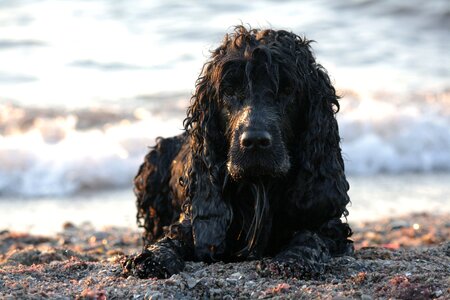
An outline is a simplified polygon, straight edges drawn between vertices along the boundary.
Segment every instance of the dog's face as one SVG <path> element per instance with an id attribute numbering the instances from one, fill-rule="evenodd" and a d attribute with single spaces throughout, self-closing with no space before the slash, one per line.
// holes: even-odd
<path id="1" fill-rule="evenodd" d="M 295 122 L 298 121 L 298 114 L 299 104 L 297 100 L 298 90 L 290 75 L 291 71 L 287 65 L 294 62 L 277 57 L 268 45 L 260 45 L 240 55 L 232 55 L 233 58 L 225 61 L 220 67 L 220 86 L 218 87 L 220 102 L 221 127 L 225 133 L 229 147 L 228 152 L 227 168 L 230 175 L 235 179 L 258 177 L 278 177 L 286 174 L 289 170 L 291 165 L 289 147 Z"/>

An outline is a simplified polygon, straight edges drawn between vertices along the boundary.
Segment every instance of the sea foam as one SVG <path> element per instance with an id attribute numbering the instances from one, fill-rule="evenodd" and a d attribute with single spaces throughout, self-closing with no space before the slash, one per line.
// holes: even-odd
<path id="1" fill-rule="evenodd" d="M 158 115 L 142 108 L 135 109 L 132 113 L 121 112 L 113 114 L 104 111 L 90 112 L 48 112 L 3 105 L 0 109 L 2 116 L 0 142 L 0 193 L 4 195 L 41 196 L 71 194 L 88 189 L 105 189 L 131 187 L 132 179 L 149 148 L 158 136 L 166 137 L 182 133 L 183 115 L 179 113 Z M 449 92 L 436 95 L 415 95 L 403 101 L 391 95 L 380 97 L 364 97 L 353 93 L 343 97 L 338 118 L 342 140 L 341 145 L 346 167 L 346 172 L 351 175 L 365 175 L 369 174 L 444 171 L 450 171 L 450 119 Z M 109 124 L 105 115 L 115 121 Z M 81 119 L 84 125 L 80 126 Z"/>
<path id="2" fill-rule="evenodd" d="M 163 119 L 150 116 L 146 119 L 133 121 L 123 120 L 115 124 L 110 124 L 82 130 L 76 128 L 77 122 L 77 117 L 72 115 L 50 119 L 44 119 L 36 118 L 31 126 L 23 131 L 18 131 L 0 136 L 0 194 L 6 195 L 41 196 L 70 194 L 87 189 L 107 189 L 131 186 L 132 179 L 149 146 L 153 145 L 156 137 L 173 135 L 181 132 L 182 123 L 178 120 L 170 119 Z"/>

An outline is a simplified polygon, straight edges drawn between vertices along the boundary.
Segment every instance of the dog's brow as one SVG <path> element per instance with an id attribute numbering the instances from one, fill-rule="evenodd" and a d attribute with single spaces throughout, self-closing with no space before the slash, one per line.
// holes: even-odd
<path id="1" fill-rule="evenodd" d="M 243 62 L 235 61 L 228 61 L 224 63 L 219 65 L 218 68 L 217 72 L 220 77 L 217 78 L 220 84 L 224 83 L 225 82 L 230 82 L 233 84 L 239 84 L 239 82 L 243 80 L 243 70 L 244 66 Z"/>

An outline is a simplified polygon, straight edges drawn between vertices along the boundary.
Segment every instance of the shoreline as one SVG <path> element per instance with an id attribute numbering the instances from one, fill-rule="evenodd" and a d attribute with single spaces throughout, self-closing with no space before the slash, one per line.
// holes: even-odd
<path id="1" fill-rule="evenodd" d="M 21 198 L 17 196 L 2 195 L 0 199 L 0 210 L 2 214 L 0 221 L 0 231 L 6 229 L 34 234 L 57 234 L 64 222 L 71 222 L 76 225 L 82 224 L 87 221 L 98 229 L 111 224 L 122 227 L 136 228 L 136 213 L 135 196 L 130 185 L 126 188 L 89 191 L 67 195 L 41 197 Z M 349 211 L 348 222 L 353 225 L 365 221 L 376 221 L 388 217 L 396 217 L 400 215 L 421 212 L 434 213 L 432 212 L 450 213 L 450 201 L 448 201 L 450 192 L 450 172 L 438 173 L 378 174 L 359 176 L 349 174 L 347 178 L 350 184 L 349 196 L 352 201 L 347 207 Z"/>
<path id="2" fill-rule="evenodd" d="M 126 255 L 139 251 L 141 247 L 140 232 L 128 228 L 110 227 L 99 230 L 88 224 L 77 226 L 66 222 L 60 233 L 50 236 L 42 236 L 6 231 L 0 232 L 0 298 L 40 299 L 45 298 L 108 299 L 154 299 L 179 298 L 194 299 L 203 297 L 217 299 L 258 298 L 292 298 L 299 299 L 345 297 L 361 299 L 388 298 L 405 299 L 444 299 L 450 295 L 450 214 L 419 213 L 400 217 L 394 217 L 356 224 L 352 224 L 356 252 L 354 257 L 345 256 L 332 259 L 325 273 L 319 278 L 308 280 L 270 276 L 262 277 L 257 271 L 257 261 L 227 264 L 220 262 L 211 264 L 188 262 L 183 272 L 163 280 L 128 278 L 122 277 L 120 263 Z"/>

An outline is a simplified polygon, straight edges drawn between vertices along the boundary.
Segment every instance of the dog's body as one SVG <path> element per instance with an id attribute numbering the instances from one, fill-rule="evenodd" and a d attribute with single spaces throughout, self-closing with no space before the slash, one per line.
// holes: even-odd
<path id="1" fill-rule="evenodd" d="M 142 254 L 128 261 L 126 269 L 141 277 L 166 277 L 181 270 L 185 260 L 228 261 L 274 257 L 268 269 L 301 275 L 321 272 L 325 263 L 331 255 L 351 254 L 353 244 L 348 239 L 352 231 L 340 218 L 348 214 L 345 206 L 350 202 L 347 193 L 349 187 L 345 177 L 337 124 L 334 114 L 339 107 L 336 94 L 324 69 L 316 63 L 307 40 L 285 31 L 265 30 L 250 30 L 238 25 L 232 34 L 226 36 L 222 45 L 213 52 L 211 60 L 205 64 L 185 120 L 185 133 L 176 137 L 158 140 L 154 149 L 148 154 L 135 179 L 139 224 L 145 228 L 144 238 L 148 245 Z"/>

